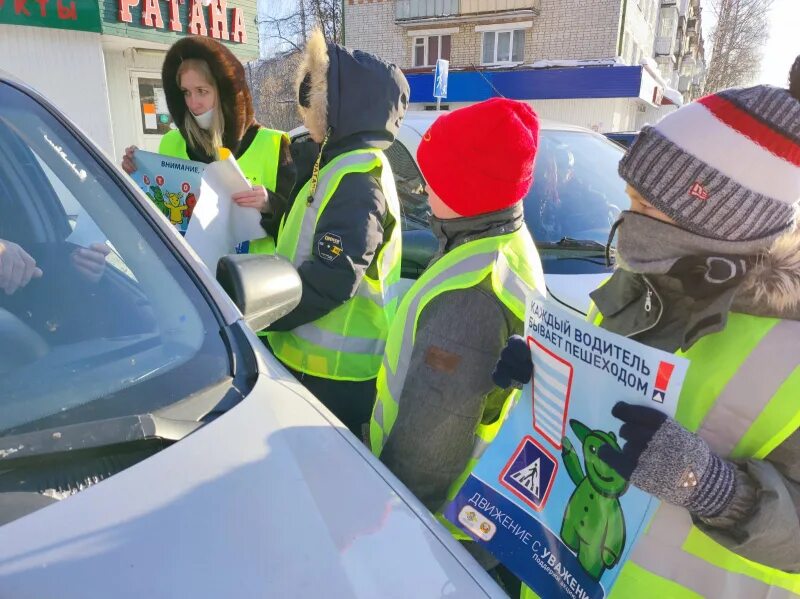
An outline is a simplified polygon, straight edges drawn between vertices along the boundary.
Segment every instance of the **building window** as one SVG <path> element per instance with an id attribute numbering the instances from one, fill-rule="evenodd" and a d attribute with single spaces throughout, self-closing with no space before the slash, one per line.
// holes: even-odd
<path id="1" fill-rule="evenodd" d="M 451 35 L 432 35 L 428 36 L 415 37 L 413 44 L 414 51 L 413 66 L 416 67 L 435 66 L 437 59 L 441 59 L 450 60 L 451 46 Z"/>
<path id="2" fill-rule="evenodd" d="M 482 64 L 487 65 L 495 64 L 516 63 L 523 62 L 524 58 L 525 29 L 518 29 L 517 30 L 497 31 L 483 31 L 482 59 Z"/>

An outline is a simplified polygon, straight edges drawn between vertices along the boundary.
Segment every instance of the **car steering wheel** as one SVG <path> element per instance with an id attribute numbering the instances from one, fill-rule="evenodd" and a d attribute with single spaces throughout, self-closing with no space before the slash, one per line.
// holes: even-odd
<path id="1" fill-rule="evenodd" d="M 0 373 L 5 373 L 25 364 L 35 361 L 45 356 L 49 351 L 49 347 L 46 341 L 32 328 L 8 310 L 0 307 Z"/>

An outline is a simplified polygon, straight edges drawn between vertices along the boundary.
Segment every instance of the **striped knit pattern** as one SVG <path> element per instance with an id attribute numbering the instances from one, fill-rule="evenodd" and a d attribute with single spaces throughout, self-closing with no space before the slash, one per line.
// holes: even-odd
<path id="1" fill-rule="evenodd" d="M 693 515 L 706 518 L 716 516 L 726 508 L 732 499 L 735 491 L 735 468 L 733 464 L 712 453 L 708 466 L 698 482 L 696 492 L 692 495 L 686 507 Z"/>
<path id="2" fill-rule="evenodd" d="M 665 117 L 654 127 L 645 127 L 619 166 L 620 175 L 648 201 L 689 231 L 714 239 L 740 241 L 774 238 L 793 226 L 800 193 L 800 103 L 784 89 L 767 86 L 758 86 L 747 89 L 733 89 L 703 98 Z"/>

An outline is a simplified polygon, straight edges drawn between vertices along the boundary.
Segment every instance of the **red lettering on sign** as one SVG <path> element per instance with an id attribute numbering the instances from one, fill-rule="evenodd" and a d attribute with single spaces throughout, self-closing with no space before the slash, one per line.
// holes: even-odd
<path id="1" fill-rule="evenodd" d="M 230 37 L 231 41 L 242 43 L 247 43 L 247 36 L 243 12 L 241 8 L 236 7 L 232 9 L 232 27 Z"/>
<path id="2" fill-rule="evenodd" d="M 162 186 L 164 185 L 164 180 L 163 176 L 159 175 L 156 177 L 156 181 L 157 185 Z"/>
<path id="3" fill-rule="evenodd" d="M 169 12 L 170 16 L 169 23 L 169 29 L 174 32 L 182 32 L 183 28 L 181 23 L 179 19 L 179 1 L 180 1 L 180 4 L 185 4 L 184 0 L 175 0 L 169 0 Z"/>
<path id="4" fill-rule="evenodd" d="M 143 179 L 145 185 L 150 185 L 150 180 L 148 176 L 144 174 Z"/>
<path id="5" fill-rule="evenodd" d="M 40 13 L 41 17 L 46 17 L 46 5 L 48 1 L 49 0 L 36 0 L 40 7 Z M 0 9 L 2 6 L 2 2 L 0 2 Z"/>
<path id="6" fill-rule="evenodd" d="M 163 21 L 158 0 L 144 0 L 141 18 L 141 24 L 145 26 L 160 28 L 164 27 Z"/>
<path id="7" fill-rule="evenodd" d="M 207 34 L 207 30 L 205 18 L 202 9 L 202 5 L 200 0 L 191 0 L 190 9 L 189 8 L 190 19 L 188 27 L 188 31 L 192 34 L 206 36 Z"/>
<path id="8" fill-rule="evenodd" d="M 190 191 L 191 187 L 189 183 L 187 182 L 183 182 L 181 186 L 181 188 L 184 193 L 188 193 Z"/>
<path id="9" fill-rule="evenodd" d="M 132 7 L 138 6 L 140 0 L 118 0 L 118 21 L 126 23 L 132 23 L 132 19 L 131 10 Z"/>
<path id="10" fill-rule="evenodd" d="M 29 11 L 25 5 L 27 0 L 15 0 L 14 4 L 15 10 L 15 14 L 20 15 L 18 14 L 23 14 L 26 16 L 31 16 Z"/>
<path id="11" fill-rule="evenodd" d="M 228 39 L 227 15 L 226 0 L 213 0 L 209 7 L 209 19 L 210 35 L 216 39 Z"/>
<path id="12" fill-rule="evenodd" d="M 74 1 L 70 2 L 69 6 L 65 6 L 62 4 L 62 0 L 57 0 L 57 8 L 58 18 L 61 20 L 77 20 L 77 12 L 76 7 Z"/>

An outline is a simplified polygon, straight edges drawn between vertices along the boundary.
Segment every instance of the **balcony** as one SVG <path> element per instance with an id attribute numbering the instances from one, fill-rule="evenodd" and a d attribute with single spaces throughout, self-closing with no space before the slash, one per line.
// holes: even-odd
<path id="1" fill-rule="evenodd" d="M 478 16 L 504 14 L 539 14 L 540 0 L 396 0 L 396 21 L 401 22 L 427 20 L 456 20 Z"/>
<path id="2" fill-rule="evenodd" d="M 676 41 L 674 36 L 669 36 L 667 37 L 657 37 L 655 41 L 655 45 L 654 50 L 656 56 L 662 56 L 671 55 L 675 49 Z"/>

